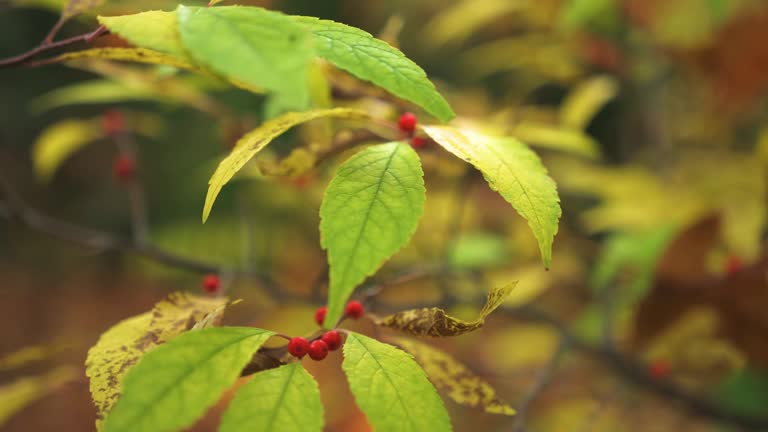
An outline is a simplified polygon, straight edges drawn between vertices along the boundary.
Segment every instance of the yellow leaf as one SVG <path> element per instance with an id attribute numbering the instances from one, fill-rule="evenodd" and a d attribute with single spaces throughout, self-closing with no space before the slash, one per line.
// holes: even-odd
<path id="1" fill-rule="evenodd" d="M 510 134 L 524 142 L 528 143 L 533 146 L 549 149 L 558 150 L 581 155 L 586 157 L 595 158 L 599 156 L 599 151 L 597 142 L 591 137 L 580 130 L 563 127 L 553 126 L 528 122 L 522 122 L 511 128 Z"/>
<path id="2" fill-rule="evenodd" d="M 495 390 L 489 383 L 473 373 L 470 369 L 448 354 L 432 346 L 406 338 L 395 338 L 395 342 L 412 355 L 421 366 L 437 389 L 446 393 L 450 399 L 461 405 L 483 409 L 488 413 L 508 415 L 515 415 L 515 410 L 508 404 L 498 399 Z"/>
<path id="3" fill-rule="evenodd" d="M 304 112 L 292 112 L 268 121 L 239 139 L 231 153 L 220 163 L 209 181 L 209 186 L 203 212 L 203 223 L 207 220 L 214 202 L 220 191 L 239 170 L 275 138 L 298 124 L 322 117 L 337 117 L 351 119 L 367 119 L 368 115 L 362 111 L 344 108 L 333 108 L 335 109 L 316 110 Z"/>
<path id="4" fill-rule="evenodd" d="M 496 21 L 501 16 L 524 9 L 529 3 L 525 0 L 464 0 L 448 7 L 442 8 L 440 13 L 434 16 L 424 27 L 424 39 L 431 42 L 435 45 L 440 45 L 452 43 L 458 44 L 464 41 L 470 36 L 492 22 Z"/>
<path id="5" fill-rule="evenodd" d="M 67 348 L 63 346 L 31 346 L 23 348 L 4 356 L 5 357 L 0 358 L 0 371 L 12 370 L 21 367 L 25 366 L 28 364 L 41 361 L 49 358 L 57 353 L 62 351 Z"/>
<path id="6" fill-rule="evenodd" d="M 65 53 L 47 60 L 46 63 L 58 63 L 87 58 L 99 58 L 109 60 L 128 61 L 148 64 L 165 65 L 187 70 L 198 72 L 202 72 L 201 69 L 189 63 L 172 56 L 148 49 L 140 48 L 118 48 L 110 47 L 108 48 L 97 48 Z"/>
<path id="7" fill-rule="evenodd" d="M 0 426 L 4 424 L 9 418 L 27 406 L 59 388 L 63 385 L 76 379 L 79 374 L 77 370 L 70 366 L 61 366 L 42 376 L 20 378 L 12 383 L 0 386 Z"/>
<path id="8" fill-rule="evenodd" d="M 561 399 L 552 404 L 541 414 L 532 419 L 530 423 L 533 430 L 550 431 L 578 431 L 583 430 L 593 432 L 613 432 L 627 430 L 627 419 L 615 405 L 611 405 L 605 401 L 600 401 L 587 398 L 577 398 L 568 400 Z M 659 430 L 670 430 L 661 427 Z"/>
<path id="9" fill-rule="evenodd" d="M 97 427 L 119 397 L 122 378 L 129 369 L 138 361 L 141 356 L 153 348 L 194 327 L 199 321 L 205 321 L 209 314 L 214 313 L 227 302 L 226 298 L 213 298 L 197 296 L 177 292 L 171 294 L 165 299 L 156 304 L 152 311 L 122 321 L 103 333 L 98 342 L 88 352 L 86 363 L 86 374 L 90 380 L 90 391 L 97 409 Z M 207 325 L 216 320 L 209 318 Z"/>
<path id="10" fill-rule="evenodd" d="M 480 312 L 478 318 L 472 321 L 464 321 L 448 315 L 442 308 L 425 308 L 402 311 L 376 321 L 377 325 L 395 329 L 419 336 L 430 336 L 435 337 L 456 336 L 479 329 L 484 325 L 486 317 L 496 309 L 508 296 L 517 283 L 515 282 L 499 288 L 495 288 L 490 291 L 485 305 Z"/>
<path id="11" fill-rule="evenodd" d="M 37 178 L 47 183 L 60 166 L 62 162 L 84 146 L 104 136 L 100 123 L 93 120 L 66 120 L 50 126 L 43 131 L 35 143 L 33 149 L 33 163 Z"/>
<path id="12" fill-rule="evenodd" d="M 473 130 L 442 126 L 423 126 L 422 129 L 437 143 L 451 153 L 478 169 L 493 190 L 498 192 L 527 222 L 539 244 L 540 251 L 545 268 L 550 266 L 553 240 L 558 230 L 561 213 L 560 202 L 555 182 L 551 179 L 538 156 L 523 143 L 512 137 L 495 137 L 479 133 Z"/>
<path id="13" fill-rule="evenodd" d="M 498 373 L 518 372 L 522 369 L 539 367 L 550 359 L 559 346 L 559 334 L 548 325 L 540 324 L 529 324 L 527 325 L 513 325 L 491 335 L 487 339 L 479 348 L 481 354 L 488 368 Z"/>
<path id="14" fill-rule="evenodd" d="M 597 112 L 609 101 L 615 97 L 618 91 L 618 85 L 615 79 L 608 76 L 598 76 L 589 79 L 581 83 L 572 90 L 566 98 L 560 108 L 560 120 L 563 126 L 579 130 L 584 130 Z"/>
<path id="15" fill-rule="evenodd" d="M 108 17 L 98 16 L 99 23 L 107 28 L 112 33 L 118 35 L 133 45 L 138 46 L 169 55 L 182 61 L 189 62 L 189 57 L 181 42 L 177 29 L 177 16 L 175 11 L 171 12 L 153 10 L 134 14 Z"/>

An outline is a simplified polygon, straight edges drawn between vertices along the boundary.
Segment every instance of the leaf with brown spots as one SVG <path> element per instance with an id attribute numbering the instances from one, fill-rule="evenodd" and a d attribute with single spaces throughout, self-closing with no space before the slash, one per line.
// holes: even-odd
<path id="1" fill-rule="evenodd" d="M 511 406 L 497 398 L 496 392 L 490 384 L 475 374 L 464 365 L 448 354 L 432 346 L 406 338 L 395 338 L 395 342 L 412 355 L 421 366 L 437 389 L 443 392 L 452 400 L 461 405 L 476 408 L 481 408 L 490 413 L 508 415 L 515 415 L 515 411 Z"/>
<path id="2" fill-rule="evenodd" d="M 482 327 L 485 322 L 485 318 L 503 303 L 517 283 L 516 281 L 508 285 L 493 289 L 489 292 L 487 300 L 477 319 L 470 321 L 466 321 L 450 316 L 442 309 L 436 307 L 415 309 L 403 311 L 397 313 L 376 321 L 377 325 L 395 329 L 419 336 L 430 336 L 435 337 L 456 336 L 476 330 Z"/>
<path id="3" fill-rule="evenodd" d="M 171 294 L 165 299 L 156 304 L 152 311 L 123 320 L 102 334 L 97 344 L 89 350 L 86 362 L 86 374 L 90 380 L 90 389 L 98 415 L 97 428 L 100 427 L 101 420 L 110 410 L 119 397 L 122 378 L 129 369 L 138 361 L 141 356 L 155 347 L 192 328 L 214 325 L 220 317 L 227 302 L 227 298 L 213 298 L 197 296 L 177 292 Z M 199 326 L 198 323 L 207 323 Z"/>

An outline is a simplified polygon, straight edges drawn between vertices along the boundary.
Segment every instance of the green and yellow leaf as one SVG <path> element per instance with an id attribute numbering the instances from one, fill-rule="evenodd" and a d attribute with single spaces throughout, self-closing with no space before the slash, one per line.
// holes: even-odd
<path id="1" fill-rule="evenodd" d="M 178 29 L 184 48 L 195 61 L 226 77 L 274 92 L 279 98 L 283 107 L 301 111 L 309 106 L 309 67 L 315 56 L 310 33 L 288 16 L 261 8 L 232 6 L 204 8 L 179 6 L 177 10 Z"/>
<path id="2" fill-rule="evenodd" d="M 90 380 L 90 391 L 97 409 L 97 415 L 100 420 L 109 412 L 120 395 L 123 376 L 145 353 L 190 329 L 227 302 L 226 298 L 213 298 L 197 296 L 177 292 L 171 294 L 165 299 L 155 305 L 152 311 L 122 321 L 111 328 L 102 335 L 96 345 L 89 350 L 86 362 L 86 374 Z"/>
<path id="3" fill-rule="evenodd" d="M 511 137 L 490 137 L 471 130 L 440 126 L 423 126 L 424 131 L 440 145 L 451 153 L 474 166 L 482 173 L 492 189 L 500 193 L 528 223 L 538 242 L 544 265 L 547 269 L 550 264 L 553 239 L 558 230 L 558 224 L 561 213 L 555 182 L 547 175 L 547 171 L 536 154 L 524 144 Z"/>
<path id="4" fill-rule="evenodd" d="M 395 347 L 357 333 L 350 333 L 343 347 L 344 357 L 342 366 L 357 404 L 365 414 L 373 429 L 380 432 L 398 431 L 402 432 L 447 431 L 452 430 L 449 416 L 442 401 L 425 373 L 411 355 Z"/>
<path id="5" fill-rule="evenodd" d="M 322 117 L 335 117 L 351 119 L 365 119 L 369 116 L 364 112 L 352 109 L 340 108 L 292 113 L 288 113 L 264 123 L 259 127 L 240 138 L 232 151 L 219 165 L 209 181 L 209 186 L 203 212 L 203 223 L 207 220 L 214 202 L 220 191 L 244 165 L 275 138 L 298 124 Z"/>
<path id="6" fill-rule="evenodd" d="M 183 61 L 189 62 L 188 56 L 181 42 L 177 26 L 177 17 L 176 12 L 156 11 L 148 11 L 135 14 L 109 17 L 98 16 L 99 23 L 103 25 L 113 33 L 118 35 L 137 47 L 143 48 L 162 53 Z"/>
<path id="7" fill-rule="evenodd" d="M 489 292 L 485 306 L 481 310 L 478 318 L 472 321 L 466 321 L 450 316 L 442 309 L 434 307 L 408 310 L 399 312 L 379 320 L 375 324 L 419 336 L 426 336 L 439 337 L 456 336 L 477 330 L 484 325 L 486 317 L 495 310 L 503 303 L 517 283 L 515 282 L 502 287 L 493 289 Z"/>
<path id="8" fill-rule="evenodd" d="M 146 88 L 132 86 L 116 81 L 105 79 L 99 79 L 81 82 L 57 88 L 32 101 L 29 105 L 33 111 L 41 112 L 64 106 L 83 104 L 98 104 L 117 103 L 130 101 L 163 100 Z"/>
<path id="9" fill-rule="evenodd" d="M 443 98 L 429 79 L 423 69 L 409 59 L 398 49 L 360 29 L 332 21 L 309 17 L 293 17 L 300 23 L 305 26 L 314 34 L 317 54 L 336 66 L 365 81 L 369 81 L 395 95 L 418 105 L 441 121 L 447 121 L 456 116 L 447 101 Z"/>
<path id="10" fill-rule="evenodd" d="M 295 362 L 280 367 L 257 373 L 248 383 L 240 387 L 224 414 L 219 431 L 224 432 L 296 431 L 321 432 L 324 423 L 323 408 L 317 383 L 314 379 L 302 366 L 301 362 Z"/>
<path id="11" fill-rule="evenodd" d="M 418 155 L 409 145 L 401 142 L 394 142 L 370 147 L 356 154 L 339 167 L 336 175 L 327 188 L 320 210 L 321 246 L 328 251 L 328 260 L 330 268 L 328 307 L 325 325 L 331 328 L 340 315 L 346 302 L 354 289 L 408 242 L 415 231 L 422 213 L 426 196 L 423 179 L 423 173 Z"/>
<path id="12" fill-rule="evenodd" d="M 515 410 L 508 404 L 498 399 L 494 388 L 486 381 L 476 375 L 463 364 L 448 354 L 434 347 L 411 339 L 397 338 L 394 341 L 406 351 L 412 354 L 427 374 L 430 380 L 438 390 L 443 391 L 452 400 L 458 404 L 475 408 L 482 408 L 485 412 L 506 415 L 515 415 Z"/>
<path id="13" fill-rule="evenodd" d="M 212 405 L 220 398 L 222 392 L 234 384 L 243 369 L 257 350 L 273 333 L 262 329 L 243 327 L 220 327 L 188 332 L 149 352 L 128 372 L 123 381 L 123 394 L 104 422 L 105 432 L 140 431 L 168 432 L 180 430 L 193 424 Z"/>

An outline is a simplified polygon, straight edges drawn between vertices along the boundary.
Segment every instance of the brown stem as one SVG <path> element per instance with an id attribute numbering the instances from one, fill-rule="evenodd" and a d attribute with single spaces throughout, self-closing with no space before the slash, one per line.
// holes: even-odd
<path id="1" fill-rule="evenodd" d="M 16 56 L 0 60 L 0 68 L 20 65 L 37 55 L 47 51 L 67 46 L 81 42 L 89 42 L 100 35 L 106 32 L 106 28 L 100 25 L 97 29 L 91 32 L 77 36 L 72 37 L 55 42 L 50 42 L 44 41 L 36 47 Z"/>

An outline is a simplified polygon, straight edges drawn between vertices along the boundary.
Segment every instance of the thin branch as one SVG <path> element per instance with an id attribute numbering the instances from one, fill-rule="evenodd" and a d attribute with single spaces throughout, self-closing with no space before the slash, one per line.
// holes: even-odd
<path id="1" fill-rule="evenodd" d="M 131 226 L 134 243 L 138 245 L 145 244 L 148 240 L 149 233 L 148 220 L 144 189 L 138 173 L 134 173 L 125 185 L 128 197 L 131 220 Z M 112 137 L 120 153 L 127 156 L 133 161 L 138 164 L 138 150 L 134 136 L 124 131 L 120 131 Z M 139 174 L 142 168 L 139 164 Z"/>
<path id="2" fill-rule="evenodd" d="M 533 307 L 524 306 L 519 308 L 509 309 L 501 309 L 501 312 L 517 318 L 549 325 L 559 332 L 562 338 L 574 349 L 590 356 L 599 361 L 615 374 L 623 379 L 657 395 L 678 403 L 680 407 L 690 412 L 715 420 L 750 430 L 768 430 L 768 417 L 758 417 L 741 414 L 733 411 L 712 401 L 689 392 L 668 380 L 660 380 L 650 375 L 645 364 L 620 352 L 611 347 L 597 346 L 579 337 L 570 331 L 567 324 Z"/>
<path id="3" fill-rule="evenodd" d="M 25 63 L 28 60 L 44 52 L 59 48 L 65 47 L 76 43 L 83 42 L 87 43 L 107 31 L 105 26 L 99 26 L 97 29 L 91 32 L 77 36 L 72 37 L 55 42 L 48 42 L 44 41 L 36 47 L 16 56 L 0 60 L 0 68 L 20 65 Z"/>
<path id="4" fill-rule="evenodd" d="M 516 410 L 517 412 L 512 425 L 511 432 L 524 432 L 526 427 L 527 414 L 531 403 L 535 400 L 551 381 L 564 355 L 568 351 L 569 343 L 566 338 L 561 337 L 560 341 L 557 348 L 547 363 L 538 372 L 535 382 L 518 403 Z"/>

